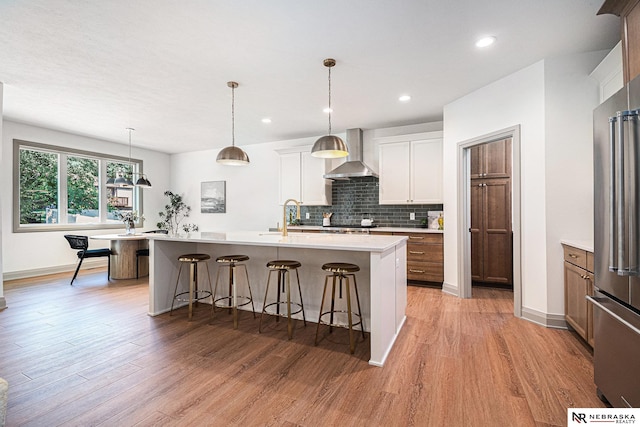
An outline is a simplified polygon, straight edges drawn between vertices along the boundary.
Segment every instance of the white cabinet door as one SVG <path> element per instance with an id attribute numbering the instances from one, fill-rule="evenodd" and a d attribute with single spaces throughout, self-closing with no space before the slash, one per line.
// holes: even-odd
<path id="1" fill-rule="evenodd" d="M 410 203 L 419 204 L 437 204 L 442 203 L 442 139 L 429 139 L 429 140 L 411 141 L 411 161 L 410 165 L 411 173 L 411 183 L 410 181 L 411 192 Z"/>
<path id="2" fill-rule="evenodd" d="M 327 159 L 312 157 L 310 151 L 300 153 L 301 157 L 301 202 L 307 205 L 330 205 L 332 200 L 331 193 L 332 185 L 331 181 L 323 178 L 323 176 L 326 172 L 327 168 Z"/>
<path id="3" fill-rule="evenodd" d="M 379 167 L 380 171 L 379 175 L 380 179 L 379 184 L 379 204 L 405 204 L 410 203 L 410 170 L 409 166 L 411 150 L 409 142 L 399 142 L 379 145 Z"/>
<path id="4" fill-rule="evenodd" d="M 294 153 L 280 154 L 279 159 L 279 204 L 283 204 L 288 199 L 292 198 L 300 201 L 301 197 L 301 157 L 299 152 Z"/>
<path id="5" fill-rule="evenodd" d="M 380 188 L 379 204 L 437 204 L 442 203 L 442 141 L 441 132 L 434 136 L 424 133 L 407 136 L 405 141 L 403 136 L 390 137 L 391 141 L 379 142 Z M 415 138 L 419 135 L 423 138 Z"/>

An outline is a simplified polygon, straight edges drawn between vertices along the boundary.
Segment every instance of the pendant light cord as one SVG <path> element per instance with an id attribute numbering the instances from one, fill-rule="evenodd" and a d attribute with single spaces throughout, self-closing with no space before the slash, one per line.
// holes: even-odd
<path id="1" fill-rule="evenodd" d="M 329 126 L 328 130 L 328 134 L 331 135 L 332 126 L 331 125 L 331 116 L 332 112 L 331 107 L 331 67 L 328 67 L 328 91 L 329 101 L 328 105 L 329 113 L 328 122 Z"/>
<path id="2" fill-rule="evenodd" d="M 232 146 L 235 146 L 235 116 L 234 107 L 235 101 L 234 94 L 235 88 L 233 84 L 231 88 L 232 90 L 232 106 L 231 110 L 232 120 Z"/>

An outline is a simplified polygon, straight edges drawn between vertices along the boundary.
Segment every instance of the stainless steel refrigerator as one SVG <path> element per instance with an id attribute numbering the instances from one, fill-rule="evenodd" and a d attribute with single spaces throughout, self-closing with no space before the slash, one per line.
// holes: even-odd
<path id="1" fill-rule="evenodd" d="M 594 110 L 594 221 L 595 295 L 587 298 L 593 304 L 594 350 L 594 379 L 600 397 L 606 399 L 613 407 L 640 407 L 640 79 L 635 79 Z"/>

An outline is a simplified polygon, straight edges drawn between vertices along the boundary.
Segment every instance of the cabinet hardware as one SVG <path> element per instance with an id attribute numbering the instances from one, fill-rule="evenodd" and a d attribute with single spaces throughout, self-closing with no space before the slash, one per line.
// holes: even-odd
<path id="1" fill-rule="evenodd" d="M 571 253 L 567 254 L 569 255 L 569 257 L 576 259 L 578 258 L 578 255 Z"/>
<path id="2" fill-rule="evenodd" d="M 414 273 L 419 273 L 423 274 L 426 272 L 422 270 L 419 270 L 409 269 L 409 272 Z"/>
<path id="3" fill-rule="evenodd" d="M 408 235 L 409 239 L 413 239 L 417 240 L 424 239 L 424 237 L 420 236 L 409 236 Z"/>
<path id="4" fill-rule="evenodd" d="M 418 251 L 409 251 L 410 254 L 415 254 L 424 255 L 425 253 L 426 252 Z"/>

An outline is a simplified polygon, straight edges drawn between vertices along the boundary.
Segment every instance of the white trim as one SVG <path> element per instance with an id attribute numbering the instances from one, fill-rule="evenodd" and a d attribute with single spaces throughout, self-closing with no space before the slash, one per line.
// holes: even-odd
<path id="1" fill-rule="evenodd" d="M 0 297 L 0 310 L 7 308 L 6 300 L 5 297 Z"/>
<path id="2" fill-rule="evenodd" d="M 442 292 L 455 296 L 459 296 L 458 287 L 454 285 L 450 284 L 446 282 L 443 282 L 442 291 Z"/>
<path id="3" fill-rule="evenodd" d="M 64 265 L 17 271 L 3 273 L 3 280 L 6 281 L 40 276 L 65 272 L 74 272 L 77 264 L 67 264 Z M 81 271 L 88 269 L 103 267 L 107 267 L 107 262 L 105 259 L 91 260 L 85 259 L 82 264 Z M 71 275 L 68 279 L 71 280 Z"/>
<path id="4" fill-rule="evenodd" d="M 538 311 L 534 309 L 523 307 L 522 310 L 522 318 L 533 323 L 550 328 L 564 329 L 568 329 L 567 324 L 565 320 L 565 316 L 557 314 L 550 314 Z"/>
<path id="5" fill-rule="evenodd" d="M 434 131 L 432 132 L 424 132 L 412 134 L 389 136 L 377 137 L 373 138 L 373 142 L 380 144 L 421 140 L 441 139 L 445 136 L 443 131 Z"/>
<path id="6" fill-rule="evenodd" d="M 521 234 L 521 191 L 520 124 L 507 128 L 458 143 L 457 153 L 458 165 L 458 206 L 460 206 L 458 218 L 458 247 L 462 249 L 462 256 L 457 258 L 458 266 L 458 277 L 459 283 L 458 296 L 462 298 L 471 298 L 472 294 L 471 273 L 471 249 L 469 229 L 470 225 L 470 196 L 467 184 L 470 180 L 470 148 L 477 145 L 506 138 L 512 138 L 512 222 L 513 244 L 513 276 L 514 298 L 514 317 L 522 317 Z"/>

